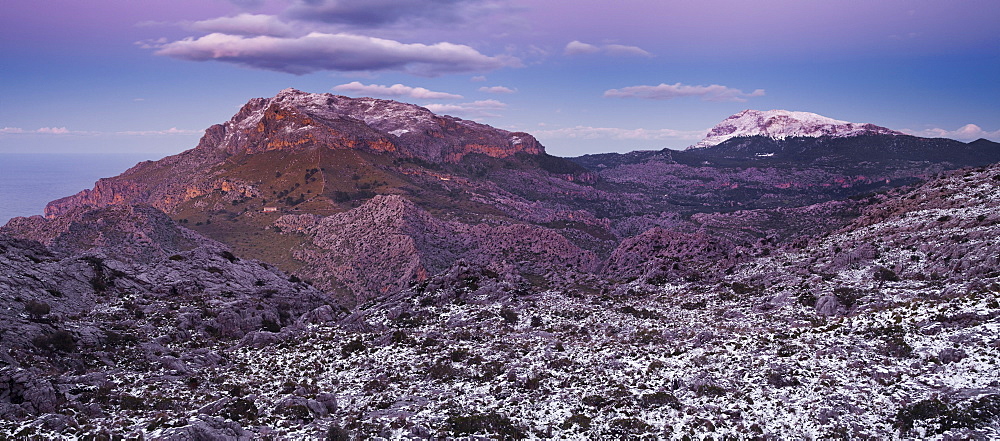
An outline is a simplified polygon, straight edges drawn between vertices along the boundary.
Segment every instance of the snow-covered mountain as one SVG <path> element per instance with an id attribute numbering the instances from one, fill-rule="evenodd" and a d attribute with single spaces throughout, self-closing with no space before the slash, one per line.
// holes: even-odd
<path id="1" fill-rule="evenodd" d="M 760 111 L 756 110 L 744 110 L 725 119 L 710 130 L 705 138 L 688 148 L 701 148 L 714 146 L 734 137 L 749 136 L 764 136 L 776 139 L 783 139 L 789 137 L 819 137 L 823 136 L 840 137 L 849 137 L 862 135 L 879 134 L 902 135 L 903 133 L 871 124 L 854 123 L 837 120 L 813 113 L 781 110 Z"/>

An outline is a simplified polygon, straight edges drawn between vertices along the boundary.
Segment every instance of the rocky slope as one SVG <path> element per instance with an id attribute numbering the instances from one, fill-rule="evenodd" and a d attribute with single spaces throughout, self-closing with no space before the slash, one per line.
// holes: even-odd
<path id="1" fill-rule="evenodd" d="M 0 235 L 0 365 L 0 430 L 5 436 L 26 437 L 40 429 L 45 437 L 99 436 L 122 433 L 114 421 L 133 411 L 153 415 L 186 411 L 192 403 L 171 400 L 170 390 L 193 388 L 191 373 L 232 369 L 224 351 L 239 344 L 251 344 L 283 331 L 292 333 L 302 315 L 315 310 L 313 316 L 331 319 L 338 314 L 324 294 L 260 262 L 240 259 L 222 245 L 176 226 L 168 217 L 148 207 L 119 207 L 78 215 L 75 221 L 50 222 L 35 218 L 30 232 L 47 238 L 53 248 L 7 235 L 11 226 Z M 207 431 L 220 434 L 238 434 L 246 432 L 220 419 L 173 431 L 172 438 Z M 144 389 L 161 391 L 150 397 L 136 393 Z"/>
<path id="2" fill-rule="evenodd" d="M 542 277 L 551 271 L 570 272 L 590 272 L 596 269 L 598 262 L 594 253 L 581 249 L 554 231 L 528 224 L 494 225 L 483 224 L 469 225 L 464 223 L 437 219 L 411 202 L 399 196 L 377 196 L 360 207 L 346 212 L 326 217 L 307 215 L 285 215 L 274 223 L 285 234 L 303 234 L 310 238 L 294 255 L 307 265 L 300 272 L 311 279 L 319 281 L 318 287 L 335 290 L 334 281 L 346 285 L 353 294 L 351 304 L 360 304 L 385 294 L 397 292 L 413 284 L 425 282 L 429 276 L 445 271 L 455 263 L 461 261 L 499 273 L 512 273 L 509 277 L 534 276 Z"/>
<path id="3" fill-rule="evenodd" d="M 39 244 L 2 238 L 0 287 L 21 292 L 21 298 L 5 298 L 4 359 L 3 432 L 36 437 L 116 435 L 165 439 L 209 437 L 362 439 L 425 438 L 725 438 L 762 437 L 938 439 L 990 439 L 1000 436 L 1000 376 L 997 369 L 1000 280 L 997 243 L 1000 165 L 948 173 L 923 184 L 862 200 L 862 214 L 835 232 L 734 261 L 726 271 L 691 279 L 692 272 L 645 273 L 665 262 L 720 262 L 741 249 L 693 235 L 657 229 L 635 237 L 614 253 L 615 272 L 639 269 L 629 281 L 580 280 L 599 290 L 543 289 L 502 271 L 489 271 L 461 261 L 405 290 L 370 301 L 346 315 L 311 299 L 313 291 L 255 263 L 200 246 L 153 265 L 52 253 Z M 364 210 L 388 223 L 387 232 L 441 227 L 417 211 L 411 218 L 388 215 L 406 202 L 384 198 Z M 287 228 L 317 228 L 315 220 L 285 218 Z M 202 288 L 177 288 L 180 279 L 200 281 Z M 821 215 L 828 206 L 801 209 Z M 244 283 L 258 276 L 266 286 Z M 285 310 L 277 304 L 301 299 Z"/>

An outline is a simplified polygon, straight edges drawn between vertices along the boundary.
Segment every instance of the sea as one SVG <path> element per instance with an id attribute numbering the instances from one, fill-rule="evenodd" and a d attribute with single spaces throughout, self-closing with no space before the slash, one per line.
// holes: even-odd
<path id="1" fill-rule="evenodd" d="M 159 158 L 132 154 L 79 154 L 29 153 L 0 153 L 0 225 L 5 225 L 12 217 L 42 215 L 45 205 L 50 201 L 74 194 L 84 189 L 90 189 L 99 178 L 116 176 L 141 161 Z"/>

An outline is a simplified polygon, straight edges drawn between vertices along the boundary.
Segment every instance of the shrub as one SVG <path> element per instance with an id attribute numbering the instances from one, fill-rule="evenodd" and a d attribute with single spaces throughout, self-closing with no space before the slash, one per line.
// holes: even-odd
<path id="1" fill-rule="evenodd" d="M 614 437 L 628 437 L 652 431 L 653 427 L 644 421 L 634 418 L 620 418 L 611 422 L 608 432 L 605 434 Z"/>
<path id="2" fill-rule="evenodd" d="M 245 398 L 238 398 L 227 403 L 221 412 L 222 416 L 233 421 L 255 421 L 259 414 L 259 410 L 253 401 Z"/>
<path id="3" fill-rule="evenodd" d="M 592 419 L 585 415 L 577 413 L 567 418 L 560 426 L 564 430 L 572 428 L 575 425 L 579 426 L 581 429 L 586 430 L 590 428 Z"/>
<path id="4" fill-rule="evenodd" d="M 50 306 L 46 303 L 37 301 L 33 299 L 26 303 L 24 307 L 26 312 L 34 319 L 39 319 L 43 316 L 49 314 L 51 310 Z"/>
<path id="5" fill-rule="evenodd" d="M 834 289 L 834 295 L 841 304 L 848 308 L 852 306 L 863 296 L 862 292 L 856 289 L 848 287 L 839 287 Z"/>
<path id="6" fill-rule="evenodd" d="M 676 410 L 680 410 L 682 406 L 678 399 L 671 393 L 664 391 L 659 391 L 652 393 L 643 395 L 641 399 L 644 406 L 648 407 L 657 406 L 666 406 Z"/>
<path id="7" fill-rule="evenodd" d="M 599 408 L 603 407 L 609 404 L 609 400 L 605 397 L 600 395 L 589 395 L 582 398 L 581 402 L 588 406 Z"/>
<path id="8" fill-rule="evenodd" d="M 743 295 L 756 293 L 756 292 L 760 291 L 760 288 L 756 286 L 752 286 L 741 282 L 734 282 L 731 286 L 732 291 L 736 294 Z"/>
<path id="9" fill-rule="evenodd" d="M 70 332 L 63 330 L 58 330 L 52 333 L 35 337 L 32 342 L 35 346 L 44 349 L 49 349 L 61 352 L 70 352 L 76 350 L 76 343 L 74 338 Z"/>
<path id="10" fill-rule="evenodd" d="M 887 268 L 879 266 L 881 267 L 877 267 L 876 271 L 874 275 L 875 280 L 880 281 L 885 281 L 896 282 L 900 281 L 899 276 L 893 271 Z"/>
<path id="11" fill-rule="evenodd" d="M 449 380 L 458 376 L 458 372 L 452 367 L 450 363 L 442 361 L 432 365 L 428 369 L 428 374 L 430 378 L 438 380 Z"/>
<path id="12" fill-rule="evenodd" d="M 514 424 L 508 417 L 496 412 L 481 414 L 474 414 L 466 416 L 453 415 L 448 418 L 445 423 L 452 434 L 459 435 L 472 435 L 482 433 L 490 435 L 496 435 L 501 439 L 522 439 L 526 438 L 526 433 L 524 429 Z"/>
<path id="13" fill-rule="evenodd" d="M 350 441 L 351 437 L 350 432 L 336 424 L 332 424 L 328 429 L 325 436 L 325 441 Z"/>
<path id="14" fill-rule="evenodd" d="M 510 309 L 504 308 L 499 313 L 500 317 L 507 323 L 513 325 L 517 323 L 519 319 L 517 313 Z"/>
<path id="15" fill-rule="evenodd" d="M 357 352 L 363 351 L 365 349 L 365 345 L 360 337 L 358 337 L 345 344 L 342 348 L 341 352 L 343 357 L 347 357 Z"/>

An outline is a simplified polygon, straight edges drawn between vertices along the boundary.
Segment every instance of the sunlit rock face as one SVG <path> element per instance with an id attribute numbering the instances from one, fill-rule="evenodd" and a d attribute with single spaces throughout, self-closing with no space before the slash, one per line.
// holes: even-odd
<path id="1" fill-rule="evenodd" d="M 208 130 L 198 148 L 221 148 L 230 154 L 255 153 L 268 150 L 313 148 L 356 149 L 417 158 L 431 162 L 458 162 L 467 154 L 478 153 L 497 158 L 505 158 L 517 153 L 542 154 L 545 150 L 534 137 L 525 133 L 505 131 L 481 124 L 448 116 L 437 115 L 420 106 L 392 101 L 369 98 L 352 98 L 327 94 L 313 94 L 286 88 L 273 98 L 259 98 L 251 100 L 227 123 L 214 126 Z"/>

